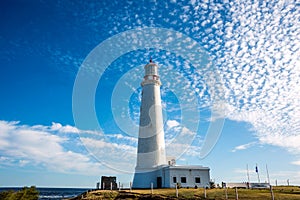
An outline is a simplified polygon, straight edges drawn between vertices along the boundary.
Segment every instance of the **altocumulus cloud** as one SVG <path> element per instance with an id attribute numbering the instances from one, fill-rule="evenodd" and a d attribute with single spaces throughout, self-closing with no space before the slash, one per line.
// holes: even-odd
<path id="1" fill-rule="evenodd" d="M 252 126 L 257 138 L 261 144 L 269 144 L 281 147 L 294 154 L 300 156 L 300 120 L 299 116 L 300 110 L 300 98 L 299 100 L 300 87 L 298 87 L 300 80 L 300 71 L 298 66 L 300 61 L 300 47 L 299 8 L 294 1 L 280 1 L 269 3 L 258 1 L 237 2 L 231 2 L 228 14 L 232 19 L 224 24 L 224 47 L 218 54 L 216 60 L 224 85 L 224 97 L 226 104 L 227 117 L 233 120 L 249 122 Z"/>

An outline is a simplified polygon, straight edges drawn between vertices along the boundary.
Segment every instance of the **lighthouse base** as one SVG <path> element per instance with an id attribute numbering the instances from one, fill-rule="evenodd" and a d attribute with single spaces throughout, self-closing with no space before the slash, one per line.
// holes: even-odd
<path id="1" fill-rule="evenodd" d="M 153 188 L 160 188 L 164 187 L 164 185 L 162 181 L 163 174 L 163 168 L 167 166 L 166 165 L 162 165 L 155 168 L 147 169 L 136 169 L 136 171 L 134 175 L 132 188 L 151 188 L 151 184 Z"/>

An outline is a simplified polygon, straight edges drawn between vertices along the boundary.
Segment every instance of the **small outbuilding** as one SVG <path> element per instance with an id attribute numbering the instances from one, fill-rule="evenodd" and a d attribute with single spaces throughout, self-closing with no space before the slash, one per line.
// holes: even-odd
<path id="1" fill-rule="evenodd" d="M 104 190 L 116 190 L 118 189 L 117 185 L 116 178 L 115 176 L 101 176 L 101 189 Z"/>

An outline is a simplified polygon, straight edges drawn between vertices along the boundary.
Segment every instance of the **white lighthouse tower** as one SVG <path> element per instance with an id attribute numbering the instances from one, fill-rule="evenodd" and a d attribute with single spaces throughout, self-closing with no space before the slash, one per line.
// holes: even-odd
<path id="1" fill-rule="evenodd" d="M 165 145 L 164 137 L 163 120 L 161 101 L 160 89 L 161 83 L 159 77 L 158 70 L 158 66 L 150 60 L 151 62 L 144 67 L 145 71 L 144 79 L 141 84 L 142 86 L 142 97 L 140 111 L 140 122 L 138 144 L 137 157 L 137 161 L 135 173 L 133 183 L 133 187 L 138 188 L 149 188 L 151 183 L 157 183 L 155 171 L 167 164 L 166 160 Z"/>
<path id="2" fill-rule="evenodd" d="M 150 63 L 144 67 L 145 71 L 144 79 L 141 84 L 142 86 L 142 96 L 140 112 L 140 121 L 137 156 L 137 160 L 132 188 L 149 188 L 153 186 L 155 188 L 174 188 L 179 182 L 182 187 L 209 187 L 210 176 L 208 167 L 204 167 L 200 165 L 189 165 L 183 166 L 177 165 L 173 162 L 168 162 L 167 165 L 166 157 L 164 136 L 163 121 L 160 90 L 161 82 L 158 73 L 158 66 L 150 60 Z"/>

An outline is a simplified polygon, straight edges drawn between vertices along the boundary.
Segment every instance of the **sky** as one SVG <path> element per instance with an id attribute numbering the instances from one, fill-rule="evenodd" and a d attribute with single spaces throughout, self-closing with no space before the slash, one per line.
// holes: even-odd
<path id="1" fill-rule="evenodd" d="M 267 168 L 271 184 L 287 185 L 287 179 L 291 185 L 300 185 L 300 68 L 300 5 L 295 1 L 208 1 L 175 1 L 118 1 L 114 0 L 92 1 L 32 1 L 14 0 L 0 2 L 0 174 L 0 186 L 77 187 L 93 188 L 103 175 L 114 175 L 126 187 L 132 179 L 136 160 L 140 102 L 142 89 L 140 85 L 144 75 L 143 68 L 149 61 L 150 56 L 158 65 L 162 84 L 161 89 L 167 157 L 175 157 L 179 165 L 201 165 L 210 167 L 211 178 L 217 183 L 226 182 L 248 182 L 247 165 L 251 182 L 258 182 L 255 168 L 257 164 L 261 183 L 268 181 Z"/>

